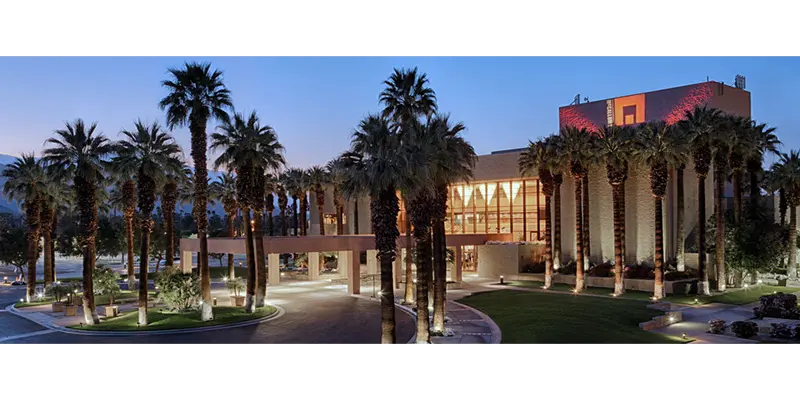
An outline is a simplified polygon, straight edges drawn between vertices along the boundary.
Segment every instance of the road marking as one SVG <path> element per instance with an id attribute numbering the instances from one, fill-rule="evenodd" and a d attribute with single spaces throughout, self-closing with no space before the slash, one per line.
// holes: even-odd
<path id="1" fill-rule="evenodd" d="M 0 342 L 2 342 L 20 339 L 29 337 L 42 335 L 46 334 L 55 333 L 56 331 L 47 329 L 49 330 L 44 330 L 18 335 L 11 336 L 0 338 Z"/>

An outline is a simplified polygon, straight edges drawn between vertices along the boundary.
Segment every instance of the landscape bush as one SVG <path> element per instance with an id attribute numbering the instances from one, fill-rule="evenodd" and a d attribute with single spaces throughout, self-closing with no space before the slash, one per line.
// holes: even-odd
<path id="1" fill-rule="evenodd" d="M 697 271 L 686 269 L 688 270 L 682 271 L 670 271 L 665 273 L 664 277 L 665 281 L 676 281 L 681 280 L 692 279 L 697 277 Z"/>
<path id="2" fill-rule="evenodd" d="M 755 336 L 758 332 L 758 326 L 755 322 L 749 321 L 736 321 L 731 324 L 730 329 L 737 337 L 742 338 L 750 338 Z"/>
<path id="3" fill-rule="evenodd" d="M 614 266 L 610 263 L 603 263 L 594 266 L 587 271 L 587 275 L 595 277 L 614 277 Z"/>
<path id="4" fill-rule="evenodd" d="M 637 265 L 630 265 L 625 268 L 625 279 L 654 279 L 654 272 L 653 268 L 647 265 L 643 264 Z"/>
<path id="5" fill-rule="evenodd" d="M 157 297 L 160 302 L 163 302 L 168 310 L 182 312 L 193 310 L 198 307 L 201 296 L 199 278 L 191 274 L 183 274 L 177 267 L 173 266 L 166 269 L 160 274 L 156 280 L 156 284 L 159 289 Z"/>
<path id="6" fill-rule="evenodd" d="M 770 330 L 770 336 L 778 338 L 789 339 L 795 337 L 798 329 L 798 325 L 789 324 L 783 323 L 772 323 Z"/>
<path id="7" fill-rule="evenodd" d="M 754 314 L 756 318 L 763 318 L 765 317 L 787 319 L 800 319 L 800 311 L 797 306 L 797 296 L 793 294 L 787 294 L 780 292 L 775 294 L 762 296 L 760 298 L 760 305 L 754 308 Z"/>
<path id="8" fill-rule="evenodd" d="M 543 262 L 533 262 L 535 263 L 530 263 L 526 264 L 521 268 L 521 272 L 524 273 L 545 273 L 545 263 Z"/>
<path id="9" fill-rule="evenodd" d="M 727 327 L 726 325 L 726 321 L 719 319 L 713 319 L 708 322 L 709 324 L 709 328 L 708 333 L 717 334 L 723 334 L 725 331 Z"/>

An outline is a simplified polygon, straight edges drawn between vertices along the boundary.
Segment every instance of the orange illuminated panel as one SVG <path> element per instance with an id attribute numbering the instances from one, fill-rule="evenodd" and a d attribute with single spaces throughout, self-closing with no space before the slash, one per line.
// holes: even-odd
<path id="1" fill-rule="evenodd" d="M 645 122 L 645 95 L 643 94 L 614 98 L 614 124 L 619 126 L 624 125 L 628 125 Z"/>

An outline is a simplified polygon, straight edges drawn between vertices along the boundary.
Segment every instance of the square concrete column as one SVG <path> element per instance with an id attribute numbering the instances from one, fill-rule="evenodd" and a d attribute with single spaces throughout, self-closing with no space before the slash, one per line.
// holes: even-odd
<path id="1" fill-rule="evenodd" d="M 462 246 L 455 246 L 455 261 L 451 275 L 451 279 L 456 282 L 462 282 L 463 261 L 463 257 Z"/>
<path id="2" fill-rule="evenodd" d="M 351 263 L 350 259 L 351 259 L 351 251 L 338 251 L 337 255 L 337 271 L 341 278 L 348 278 L 348 270 Z"/>
<path id="3" fill-rule="evenodd" d="M 348 294 L 354 295 L 356 294 L 360 294 L 360 285 L 361 281 L 359 252 L 355 251 L 348 251 L 349 254 L 348 259 L 349 263 L 347 267 L 347 277 Z"/>
<path id="4" fill-rule="evenodd" d="M 309 252 L 308 255 L 308 277 L 310 281 L 318 280 L 320 272 L 320 252 Z"/>
<path id="5" fill-rule="evenodd" d="M 366 258 L 367 274 L 370 275 L 379 274 L 378 265 L 377 254 L 377 250 L 366 250 Z"/>
<path id="6" fill-rule="evenodd" d="M 183 274 L 192 274 L 192 251 L 182 251 L 181 254 L 180 264 L 180 268 Z"/>
<path id="7" fill-rule="evenodd" d="M 268 256 L 268 281 L 269 285 L 274 286 L 280 284 L 280 253 L 269 253 Z"/>

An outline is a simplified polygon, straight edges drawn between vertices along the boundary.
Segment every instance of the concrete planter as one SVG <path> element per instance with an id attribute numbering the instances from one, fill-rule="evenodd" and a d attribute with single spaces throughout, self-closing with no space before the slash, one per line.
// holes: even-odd
<path id="1" fill-rule="evenodd" d="M 76 316 L 77 314 L 77 305 L 66 305 L 64 308 L 64 315 L 67 316 Z"/>
<path id="2" fill-rule="evenodd" d="M 105 306 L 104 308 L 105 312 L 105 316 L 110 318 L 111 317 L 115 317 L 119 315 L 118 306 Z"/>
<path id="3" fill-rule="evenodd" d="M 66 303 L 60 302 L 55 302 L 51 304 L 52 308 L 52 312 L 64 312 L 65 304 Z"/>
<path id="4" fill-rule="evenodd" d="M 245 297 L 243 296 L 230 296 L 230 301 L 231 305 L 239 307 L 240 306 L 244 306 L 245 301 Z"/>
<path id="5" fill-rule="evenodd" d="M 71 304 L 74 306 L 78 306 L 82 305 L 82 297 L 76 295 L 72 297 Z"/>

